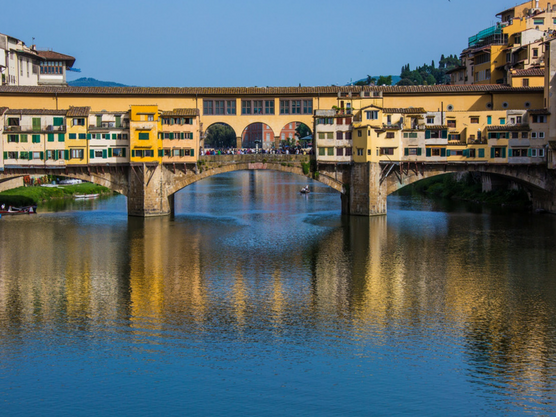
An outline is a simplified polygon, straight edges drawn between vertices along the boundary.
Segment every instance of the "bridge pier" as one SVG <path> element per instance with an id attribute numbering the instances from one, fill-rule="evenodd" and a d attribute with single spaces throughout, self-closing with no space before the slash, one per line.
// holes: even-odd
<path id="1" fill-rule="evenodd" d="M 129 169 L 129 188 L 127 197 L 128 213 L 129 216 L 145 217 L 162 216 L 171 214 L 174 209 L 174 200 L 173 195 L 168 196 L 168 184 L 163 167 L 157 164 L 140 164 L 138 165 L 131 165 Z"/>
<path id="2" fill-rule="evenodd" d="M 367 162 L 369 163 L 356 163 L 352 166 L 350 190 L 349 191 L 349 211 L 345 211 L 345 202 L 342 198 L 342 209 L 344 214 L 359 216 L 378 216 L 387 214 L 387 186 L 386 181 L 381 182 L 382 169 L 379 163 Z"/>

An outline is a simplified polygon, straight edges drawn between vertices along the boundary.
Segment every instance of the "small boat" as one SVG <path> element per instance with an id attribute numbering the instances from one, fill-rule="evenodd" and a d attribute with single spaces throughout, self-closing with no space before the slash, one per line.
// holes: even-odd
<path id="1" fill-rule="evenodd" d="M 304 186 L 306 187 L 303 187 L 300 191 L 301 194 L 308 194 L 310 193 L 309 186 Z"/>
<path id="2" fill-rule="evenodd" d="M 0 215 L 10 215 L 29 214 L 35 214 L 36 212 L 37 206 L 16 207 L 12 207 L 10 206 L 6 211 L 5 207 L 0 209 Z"/>
<path id="3" fill-rule="evenodd" d="M 93 199 L 99 197 L 100 194 L 87 194 L 85 195 L 74 195 L 74 198 L 77 199 Z"/>

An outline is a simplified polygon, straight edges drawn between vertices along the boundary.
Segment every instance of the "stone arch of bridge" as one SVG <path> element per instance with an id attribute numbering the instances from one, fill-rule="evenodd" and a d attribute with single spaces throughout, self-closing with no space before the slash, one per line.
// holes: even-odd
<path id="1" fill-rule="evenodd" d="M 275 143 L 275 133 L 269 125 L 260 122 L 256 122 L 249 125 L 245 128 L 241 135 L 242 141 L 242 148 L 257 148 L 256 144 L 257 140 L 259 143 L 258 148 L 268 149 L 273 148 Z"/>
<path id="2" fill-rule="evenodd" d="M 128 185 L 127 170 L 115 168 L 101 168 L 95 169 L 95 167 L 82 167 L 77 168 L 69 168 L 65 170 L 38 169 L 24 170 L 19 169 L 15 170 L 6 169 L 4 172 L 0 173 L 0 183 L 8 181 L 12 179 L 28 176 L 41 176 L 50 175 L 72 179 L 77 179 L 103 186 L 117 193 L 127 196 L 128 192 Z"/>
<path id="3" fill-rule="evenodd" d="M 305 125 L 309 131 L 308 135 L 312 135 L 312 127 L 303 122 L 294 120 L 292 120 L 284 125 L 280 130 L 278 133 L 279 133 L 280 140 L 283 141 L 295 137 L 296 130 L 299 125 Z"/>
<path id="4" fill-rule="evenodd" d="M 470 172 L 499 177 L 516 182 L 531 192 L 539 193 L 551 193 L 554 187 L 551 178 L 547 178 L 545 167 L 518 166 L 498 165 L 458 165 L 454 164 L 448 165 L 425 165 L 412 167 L 411 164 L 407 164 L 405 168 L 401 166 L 391 171 L 386 178 L 386 194 L 389 195 L 409 185 L 428 178 L 449 174 Z"/>
<path id="5" fill-rule="evenodd" d="M 346 194 L 346 186 L 339 181 L 321 174 L 318 178 L 314 178 L 310 175 L 305 174 L 302 167 L 285 165 L 281 163 L 271 162 L 255 162 L 253 163 L 242 163 L 226 165 L 215 168 L 210 168 L 198 173 L 185 176 L 174 180 L 168 190 L 168 197 L 190 185 L 201 180 L 217 175 L 232 172 L 248 170 L 266 170 L 271 171 L 284 172 L 312 179 L 317 182 L 321 183 L 337 191 L 341 194 Z"/>

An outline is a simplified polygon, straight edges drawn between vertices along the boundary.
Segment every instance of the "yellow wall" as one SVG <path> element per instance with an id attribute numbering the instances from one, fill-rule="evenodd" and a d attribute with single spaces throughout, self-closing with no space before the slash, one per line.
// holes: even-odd
<path id="1" fill-rule="evenodd" d="M 69 117 L 66 119 L 67 123 L 66 148 L 69 152 L 69 159 L 67 162 L 68 165 L 87 165 L 89 161 L 87 134 L 88 130 L 88 116 L 81 116 L 77 117 Z M 82 158 L 72 157 L 72 150 L 82 150 Z M 84 125 L 74 125 L 74 119 L 84 119 Z M 77 139 L 70 139 L 74 134 Z"/>
<path id="2" fill-rule="evenodd" d="M 162 157 L 158 154 L 162 147 L 162 142 L 158 134 L 160 126 L 159 110 L 157 105 L 131 105 L 130 130 L 130 149 L 131 151 L 130 162 L 137 163 L 162 162 Z M 152 152 L 152 156 L 142 156 L 138 153 L 144 151 Z M 139 139 L 143 135 L 148 135 L 148 139 Z"/>

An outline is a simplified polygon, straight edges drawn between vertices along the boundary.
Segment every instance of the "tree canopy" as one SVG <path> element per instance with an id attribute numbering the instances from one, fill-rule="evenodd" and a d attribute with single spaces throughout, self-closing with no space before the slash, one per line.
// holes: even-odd
<path id="1" fill-rule="evenodd" d="M 447 57 L 442 55 L 437 68 L 433 59 L 430 65 L 424 64 L 412 71 L 409 64 L 402 67 L 400 75 L 402 79 L 396 85 L 424 85 L 447 84 L 450 80 L 446 72 L 462 64 L 455 54 Z"/>
<path id="2" fill-rule="evenodd" d="M 205 147 L 220 148 L 235 148 L 237 145 L 237 140 L 235 132 L 229 125 L 217 123 L 209 127 L 205 140 Z"/>

